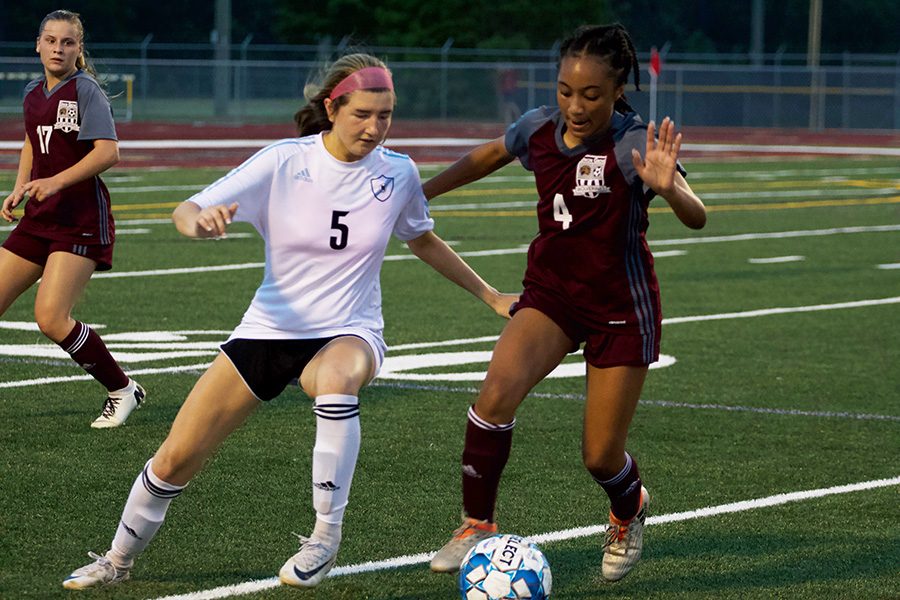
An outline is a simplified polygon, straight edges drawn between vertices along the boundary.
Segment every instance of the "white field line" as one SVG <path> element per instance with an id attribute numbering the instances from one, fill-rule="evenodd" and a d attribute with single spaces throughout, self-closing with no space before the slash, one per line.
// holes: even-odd
<path id="1" fill-rule="evenodd" d="M 813 197 L 818 199 L 839 198 L 843 196 L 860 196 L 860 190 L 856 188 L 849 189 L 837 188 L 824 193 L 820 189 L 800 190 L 781 190 L 750 192 L 707 192 L 700 194 L 705 200 L 753 199 L 758 198 L 780 198 L 784 199 Z M 527 208 L 535 206 L 536 196 L 534 200 L 479 203 L 472 202 L 461 204 L 430 203 L 430 212 L 439 213 L 443 211 L 500 209 L 509 208 Z M 115 194 L 149 193 L 179 191 L 201 191 L 207 185 L 171 185 L 169 186 L 149 186 L 109 188 L 110 193 Z M 868 188 L 865 195 L 875 198 L 895 194 L 898 188 Z M 0 190 L 0 195 L 4 196 L 11 192 L 4 190 Z"/>
<path id="2" fill-rule="evenodd" d="M 761 258 L 749 258 L 748 261 L 751 264 L 774 264 L 805 261 L 805 257 L 798 255 L 792 255 L 788 256 L 784 256 Z"/>
<path id="3" fill-rule="evenodd" d="M 717 152 L 776 153 L 838 155 L 867 155 L 890 156 L 900 156 L 900 148 L 882 147 L 827 146 L 805 145 L 758 145 L 736 144 L 697 144 L 685 143 L 680 147 L 687 151 Z"/>
<path id="4" fill-rule="evenodd" d="M 692 181 L 703 179 L 720 179 L 724 181 L 734 181 L 742 179 L 769 181 L 776 180 L 781 178 L 794 180 L 799 177 L 809 178 L 810 182 L 818 180 L 828 182 L 842 181 L 852 176 L 859 176 L 870 177 L 874 175 L 883 175 L 896 176 L 897 171 L 896 167 L 872 167 L 842 168 L 838 173 L 833 169 L 802 169 L 730 170 L 727 175 L 718 170 L 705 170 L 705 165 L 699 165 L 692 167 L 688 165 L 688 178 Z M 467 185 L 472 186 L 480 184 L 503 183 L 534 183 L 534 178 L 530 173 L 520 175 L 496 175 L 483 178 Z M 440 165 L 419 165 L 422 176 L 431 176 L 447 167 Z"/>
<path id="5" fill-rule="evenodd" d="M 795 179 L 800 176 L 809 178 L 810 183 L 821 182 L 832 183 L 844 181 L 851 176 L 895 175 L 898 169 L 889 167 L 879 167 L 875 168 L 857 168 L 841 169 L 837 178 L 834 170 L 818 169 L 786 169 L 767 171 L 729 171 L 728 179 L 732 181 L 739 179 L 774 181 L 782 178 Z M 209 184 L 184 184 L 178 185 L 109 186 L 110 193 L 146 193 L 176 191 L 198 191 L 203 189 Z M 489 176 L 472 183 L 468 186 L 488 185 L 508 183 L 534 183 L 533 175 L 503 175 Z M 689 176 L 691 181 L 706 179 L 726 179 L 720 171 L 704 171 L 700 169 L 690 169 Z M 131 183 L 143 180 L 138 176 L 108 176 L 103 179 L 108 185 L 126 182 Z M 420 170 L 425 174 L 440 171 L 443 167 L 430 169 L 423 166 Z M 0 190 L 0 195 L 6 196 L 12 190 Z M 709 194 L 702 194 L 705 199 Z"/>
<path id="6" fill-rule="evenodd" d="M 828 310 L 841 310 L 851 308 L 858 308 L 894 304 L 900 303 L 900 296 L 883 298 L 827 304 L 792 307 L 780 307 L 718 314 L 687 316 L 683 317 L 663 318 L 663 324 L 667 325 L 683 323 L 756 317 L 807 312 L 814 312 Z"/>
<path id="7" fill-rule="evenodd" d="M 844 196 L 859 196 L 861 191 L 857 188 L 833 188 L 826 193 L 819 189 L 797 190 L 779 190 L 748 192 L 705 192 L 700 195 L 705 199 L 712 200 L 762 198 L 796 198 L 813 197 L 821 199 L 832 198 Z M 176 191 L 199 191 L 208 186 L 202 185 L 144 186 L 133 187 L 109 188 L 110 194 L 125 193 L 142 193 Z M 474 209 L 500 208 L 516 205 L 534 206 L 536 200 L 528 202 L 490 203 L 472 203 L 459 206 Z M 876 197 L 883 195 L 897 194 L 897 187 L 886 188 L 869 188 L 864 191 L 867 196 Z M 454 206 L 431 202 L 430 207 L 431 212 L 438 212 L 444 210 L 458 210 Z"/>
<path id="8" fill-rule="evenodd" d="M 663 325 L 743 318 L 751 318 L 774 315 L 868 307 L 895 304 L 900 304 L 900 296 L 884 298 L 815 305 L 791 307 L 780 307 L 737 312 L 668 318 L 663 319 Z M 489 342 L 496 340 L 499 336 L 485 336 L 481 337 L 425 343 L 398 345 L 389 349 L 389 351 L 443 347 L 447 346 Z M 0 389 L 38 385 L 70 381 L 91 380 L 90 375 L 82 375 L 0 382 Z M 208 364 L 153 368 L 129 371 L 134 374 L 157 374 L 206 369 Z"/>
<path id="9" fill-rule="evenodd" d="M 884 264 L 881 264 L 877 265 L 877 268 L 887 270 L 891 270 L 900 269 L 900 263 L 888 263 Z"/>
<path id="10" fill-rule="evenodd" d="M 748 241 L 764 239 L 778 239 L 864 233 L 874 233 L 900 231 L 900 223 L 891 225 L 848 227 L 824 229 L 787 231 L 766 233 L 753 233 L 730 235 L 655 240 L 648 242 L 652 246 L 688 245 L 695 244 Z M 95 273 L 91 279 L 156 276 L 264 268 L 264 263 L 242 263 L 236 264 L 201 267 L 193 267 L 124 272 L 109 272 Z M 527 253 L 527 245 L 514 248 L 461 252 L 457 253 L 464 257 L 478 257 Z M 385 256 L 385 262 L 413 260 L 418 259 L 411 254 Z M 674 253 L 654 252 L 655 257 L 676 256 L 681 254 Z"/>
<path id="11" fill-rule="evenodd" d="M 199 191 L 205 188 L 209 184 L 174 184 L 165 186 L 156 185 L 134 186 L 111 186 L 107 189 L 115 198 L 115 194 L 160 192 L 169 191 Z"/>
<path id="12" fill-rule="evenodd" d="M 707 192 L 699 193 L 703 200 L 716 200 L 741 199 L 770 198 L 806 198 L 811 197 L 823 200 L 845 196 L 859 196 L 862 192 L 857 188 L 837 188 L 824 192 L 819 189 L 797 190 L 781 190 L 746 192 Z M 870 188 L 865 190 L 866 197 L 876 198 L 885 195 L 895 195 L 898 190 L 897 186 L 887 188 Z"/>
<path id="13" fill-rule="evenodd" d="M 800 145 L 770 145 L 685 143 L 680 147 L 686 151 L 698 151 L 716 153 L 731 153 L 735 152 L 758 153 L 844 155 L 865 155 L 900 156 L 900 148 L 880 147 Z M 278 141 L 274 139 L 214 139 L 204 140 L 164 139 L 162 140 L 120 140 L 119 147 L 123 149 L 213 149 L 236 148 L 261 148 Z M 491 140 L 484 138 L 446 138 L 390 138 L 385 142 L 388 147 L 395 148 L 418 147 L 468 147 L 480 145 Z M 21 150 L 22 141 L 0 141 L 0 150 Z"/>
<path id="14" fill-rule="evenodd" d="M 75 376 L 71 376 L 49 377 L 27 380 L 0 382 L 0 389 L 7 388 L 14 388 L 77 381 L 93 381 L 93 377 L 89 375 L 79 375 Z M 211 363 L 207 362 L 199 364 L 154 368 L 149 368 L 129 370 L 129 375 L 158 374 L 165 374 L 183 372 L 201 372 L 208 368 Z"/>
<path id="15" fill-rule="evenodd" d="M 92 275 L 92 279 L 118 278 L 129 277 L 141 277 L 165 275 L 171 275 L 225 271 L 249 269 L 260 269 L 264 267 L 264 263 L 241 263 L 236 264 L 213 266 L 148 270 L 142 271 L 118 272 L 106 272 L 96 273 Z"/>
<path id="16" fill-rule="evenodd" d="M 797 409 L 770 408 L 749 406 L 702 403 L 688 403 L 657 400 L 640 399 L 640 405 L 667 408 L 679 408 L 691 410 L 715 410 L 729 412 L 742 412 L 758 414 L 789 416 L 801 416 L 819 418 L 831 418 L 857 420 L 900 422 L 900 416 L 869 413 L 862 413 L 827 411 L 813 411 Z M 473 387 L 457 387 L 435 384 L 419 384 L 413 383 L 375 380 L 370 387 L 378 387 L 476 395 L 480 389 Z M 550 399 L 560 399 L 584 401 L 584 395 L 573 393 L 554 393 L 530 392 L 527 397 Z"/>
<path id="17" fill-rule="evenodd" d="M 35 321 L 0 321 L 0 329 L 16 330 L 21 331 L 30 331 L 39 332 L 40 330 Z M 88 325 L 93 329 L 102 329 L 106 328 L 106 324 L 101 324 L 89 323 Z"/>
<path id="18" fill-rule="evenodd" d="M 158 276 L 213 272 L 264 268 L 265 263 L 241 263 L 237 264 L 202 267 L 192 267 L 125 272 L 102 272 L 93 274 L 91 279 Z M 461 257 L 477 257 L 516 254 L 523 254 L 527 252 L 527 246 L 514 248 L 478 251 L 458 252 Z M 384 260 L 388 262 L 412 260 L 419 260 L 413 253 L 404 255 L 393 255 L 385 256 Z M 654 253 L 654 258 L 661 258 L 684 255 L 685 251 L 663 251 Z"/>
<path id="19" fill-rule="evenodd" d="M 659 525 L 756 510 L 798 502 L 809 501 L 830 496 L 870 490 L 900 485 L 900 477 L 895 477 L 838 486 L 778 494 L 766 497 L 706 507 L 694 510 L 651 516 L 647 518 L 646 525 Z M 160 597 L 154 600 L 212 600 L 249 594 L 281 586 L 278 578 L 274 577 L 183 594 Z M 425 552 L 377 561 L 371 561 L 338 567 L 332 570 L 328 577 L 338 577 L 356 574 L 387 570 L 430 562 L 435 552 Z M 538 544 L 544 544 L 599 535 L 605 530 L 606 524 L 569 529 L 526 536 Z"/>
<path id="20" fill-rule="evenodd" d="M 871 177 L 873 175 L 883 175 L 896 176 L 897 167 L 851 168 L 841 168 L 838 173 L 833 169 L 794 169 L 729 171 L 728 175 L 724 177 L 722 171 L 705 171 L 701 167 L 694 169 L 689 167 L 688 178 L 692 181 L 699 179 L 719 179 L 733 181 L 740 179 L 749 179 L 769 181 L 781 178 L 795 179 L 799 177 L 818 177 L 822 180 L 832 180 L 836 176 L 842 177 L 857 176 Z"/>
<path id="21" fill-rule="evenodd" d="M 815 198 L 823 200 L 848 196 L 859 196 L 862 192 L 857 188 L 839 188 L 830 190 L 826 193 L 819 189 L 799 190 L 783 190 L 744 192 L 703 192 L 698 194 L 705 200 L 736 200 L 764 198 L 769 199 Z M 535 207 L 537 200 L 537 195 L 535 191 L 534 199 L 527 201 L 514 201 L 483 203 L 474 202 L 453 204 L 437 203 L 433 201 L 429 204 L 429 208 L 432 213 L 440 213 L 441 211 L 516 208 L 522 208 Z M 864 190 L 866 197 L 876 198 L 896 194 L 898 190 L 895 186 L 886 188 L 872 188 Z"/>
<path id="22" fill-rule="evenodd" d="M 878 233 L 900 231 L 900 224 L 891 224 L 876 226 L 858 226 L 805 230 L 791 230 L 778 232 L 737 234 L 720 236 L 699 236 L 688 238 L 682 238 L 655 240 L 648 240 L 649 245 L 654 246 L 698 244 L 711 243 L 750 241 L 766 239 L 782 239 L 864 233 Z"/>
<path id="23" fill-rule="evenodd" d="M 743 192 L 705 192 L 698 194 L 705 200 L 745 200 L 762 198 L 769 199 L 791 199 L 798 198 L 835 199 L 847 196 L 860 196 L 860 189 L 833 189 L 824 194 L 820 189 Z M 445 211 L 532 208 L 536 206 L 537 196 L 536 191 L 534 198 L 529 200 L 489 202 L 485 203 L 473 202 L 450 204 L 432 201 L 429 205 L 430 212 L 437 214 Z M 869 198 L 877 198 L 881 196 L 890 196 L 897 193 L 898 188 L 887 188 L 867 189 L 864 194 Z"/>

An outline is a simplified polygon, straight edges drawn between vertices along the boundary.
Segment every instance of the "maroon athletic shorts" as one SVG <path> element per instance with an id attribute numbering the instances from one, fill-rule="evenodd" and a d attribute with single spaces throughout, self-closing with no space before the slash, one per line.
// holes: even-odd
<path id="1" fill-rule="evenodd" d="M 657 323 L 647 334 L 619 332 L 592 329 L 574 317 L 571 310 L 562 299 L 539 288 L 529 286 L 522 294 L 519 301 L 512 307 L 511 314 L 525 308 L 532 308 L 539 311 L 554 321 L 573 342 L 573 352 L 584 342 L 584 356 L 586 361 L 593 366 L 600 368 L 619 366 L 645 366 L 659 359 L 661 326 Z"/>
<path id="2" fill-rule="evenodd" d="M 94 245 L 74 244 L 70 242 L 62 242 L 24 232 L 17 228 L 15 228 L 1 246 L 21 258 L 44 267 L 50 254 L 56 252 L 65 252 L 86 257 L 97 263 L 96 271 L 106 271 L 112 268 L 113 245 Z"/>

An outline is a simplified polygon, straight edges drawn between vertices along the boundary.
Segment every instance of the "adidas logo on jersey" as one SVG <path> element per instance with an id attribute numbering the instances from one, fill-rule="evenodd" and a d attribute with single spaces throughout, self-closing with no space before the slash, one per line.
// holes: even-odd
<path id="1" fill-rule="evenodd" d="M 309 183 L 313 183 L 313 180 L 308 169 L 304 167 L 301 171 L 297 172 L 294 176 L 294 179 L 302 181 Z"/>

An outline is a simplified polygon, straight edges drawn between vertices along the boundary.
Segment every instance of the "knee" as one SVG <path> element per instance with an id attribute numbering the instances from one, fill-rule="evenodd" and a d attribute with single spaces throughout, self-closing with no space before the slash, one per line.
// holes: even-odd
<path id="1" fill-rule="evenodd" d="M 331 366 L 320 366 L 317 370 L 314 378 L 310 381 L 301 379 L 302 388 L 312 397 L 328 394 L 358 395 L 360 389 L 364 383 L 360 374 L 349 370 Z"/>
<path id="2" fill-rule="evenodd" d="M 151 466 L 154 475 L 162 481 L 175 485 L 186 485 L 194 473 L 190 459 L 189 453 L 180 451 L 176 448 L 171 447 L 164 444 L 157 452 L 152 459 Z"/>
<path id="3" fill-rule="evenodd" d="M 59 343 L 68 335 L 72 328 L 73 324 L 68 314 L 61 314 L 58 310 L 51 306 L 36 305 L 34 314 L 36 323 L 43 334 L 55 342 Z"/>
<path id="4" fill-rule="evenodd" d="M 615 476 L 621 469 L 621 463 L 624 455 L 612 441 L 598 443 L 582 445 L 582 457 L 583 463 L 586 469 L 593 474 L 605 478 Z"/>
<path id="5" fill-rule="evenodd" d="M 516 409 L 522 398 L 512 391 L 511 386 L 492 378 L 487 378 L 484 383 L 476 403 L 476 413 L 483 419 L 491 423 L 498 424 L 508 423 L 514 418 Z"/>

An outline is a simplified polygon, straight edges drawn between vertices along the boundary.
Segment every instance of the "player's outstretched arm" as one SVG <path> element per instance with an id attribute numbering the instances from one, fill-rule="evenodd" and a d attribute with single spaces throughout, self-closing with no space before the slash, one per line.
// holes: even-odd
<path id="1" fill-rule="evenodd" d="M 676 133 L 674 123 L 667 116 L 660 126 L 658 140 L 654 134 L 655 124 L 651 121 L 648 125 L 645 157 L 642 159 L 638 150 L 632 150 L 633 164 L 642 181 L 667 201 L 678 218 L 687 226 L 694 229 L 701 229 L 706 224 L 706 210 L 701 200 L 693 191 L 685 179 L 677 170 L 676 165 L 682 139 L 682 133 Z"/>
<path id="2" fill-rule="evenodd" d="M 427 232 L 421 236 L 407 242 L 408 247 L 419 258 L 449 280 L 471 293 L 493 309 L 499 315 L 509 319 L 509 307 L 518 300 L 518 295 L 501 293 L 487 283 L 454 251 L 440 238 L 432 232 Z"/>
<path id="3" fill-rule="evenodd" d="M 475 148 L 446 169 L 430 179 L 423 184 L 423 191 L 427 199 L 431 200 L 433 198 L 471 182 L 482 178 L 511 162 L 515 158 L 506 151 L 503 136 Z"/>
<path id="4" fill-rule="evenodd" d="M 200 205 L 188 200 L 181 203 L 173 212 L 172 218 L 177 230 L 183 235 L 194 238 L 200 238 L 221 237 L 226 235 L 226 230 L 238 208 L 238 203 L 233 203 L 229 206 L 223 205 L 216 205 L 201 209 Z"/>

